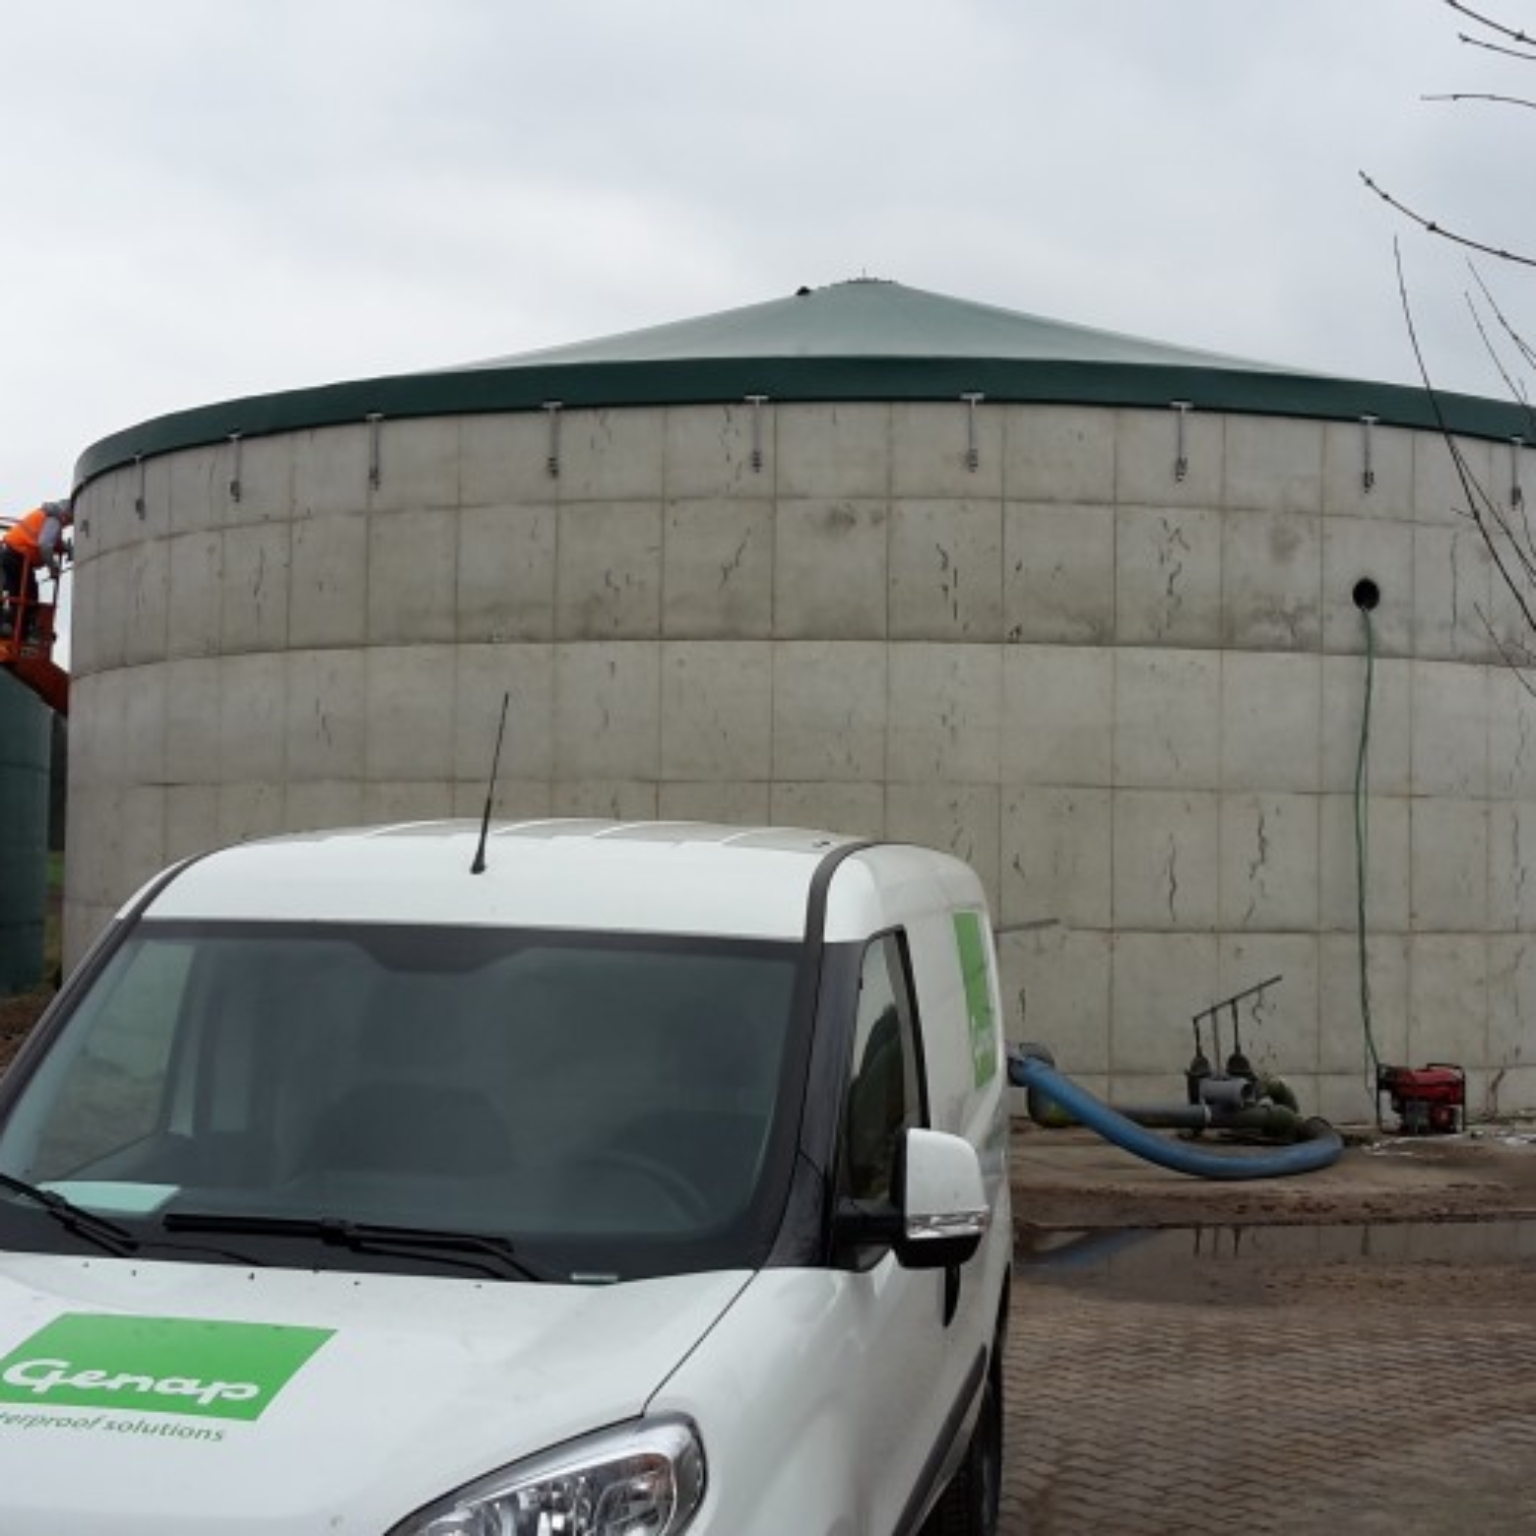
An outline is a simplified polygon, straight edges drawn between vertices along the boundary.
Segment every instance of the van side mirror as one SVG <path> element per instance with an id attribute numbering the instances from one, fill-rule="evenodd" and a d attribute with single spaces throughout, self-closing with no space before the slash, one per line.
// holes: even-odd
<path id="1" fill-rule="evenodd" d="M 947 1267 L 965 1263 L 976 1251 L 991 1219 L 978 1153 L 968 1140 L 948 1133 L 916 1128 L 908 1130 L 902 1167 L 904 1175 L 901 1205 L 904 1230 L 894 1249 L 900 1265 L 915 1269 Z"/>
<path id="2" fill-rule="evenodd" d="M 944 1132 L 915 1128 L 906 1130 L 898 1162 L 899 1184 L 893 1203 L 876 1206 L 845 1200 L 838 1210 L 836 1224 L 839 1246 L 846 1250 L 891 1249 L 902 1267 L 913 1269 L 947 1268 L 965 1263 L 975 1252 L 991 1220 L 978 1154 L 966 1139 Z"/>

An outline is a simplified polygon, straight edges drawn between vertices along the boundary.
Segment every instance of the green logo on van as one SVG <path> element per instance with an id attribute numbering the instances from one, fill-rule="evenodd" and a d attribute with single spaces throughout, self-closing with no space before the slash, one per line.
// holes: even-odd
<path id="1" fill-rule="evenodd" d="M 59 1316 L 0 1359 L 0 1401 L 33 1405 L 128 1409 L 144 1412 L 249 1421 L 258 1419 L 277 1394 L 334 1332 L 313 1328 L 185 1319 L 70 1313 Z"/>
<path id="2" fill-rule="evenodd" d="M 975 1087 L 981 1088 L 995 1076 L 998 1068 L 998 1025 L 993 1005 L 987 945 L 980 914 L 975 912 L 956 912 L 952 916 L 967 1008 Z"/>

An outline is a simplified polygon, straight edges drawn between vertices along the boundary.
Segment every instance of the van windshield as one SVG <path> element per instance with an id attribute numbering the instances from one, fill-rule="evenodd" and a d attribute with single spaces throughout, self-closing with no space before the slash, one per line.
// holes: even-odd
<path id="1" fill-rule="evenodd" d="M 750 941 L 475 928 L 142 922 L 116 950 L 22 1079 L 6 1083 L 0 1114 L 0 1172 L 55 1192 L 151 1241 L 201 1215 L 252 1219 L 232 1249 L 261 1261 L 303 1267 L 418 1268 L 432 1261 L 418 1252 L 357 1254 L 337 1245 L 295 1240 L 306 1225 L 347 1223 L 471 1233 L 503 1241 L 546 1275 L 602 1280 L 760 1262 L 799 1120 L 786 1084 L 800 1081 L 792 1008 L 799 945 Z M 37 1212 L 0 1195 L 0 1246 L 39 1246 Z"/>

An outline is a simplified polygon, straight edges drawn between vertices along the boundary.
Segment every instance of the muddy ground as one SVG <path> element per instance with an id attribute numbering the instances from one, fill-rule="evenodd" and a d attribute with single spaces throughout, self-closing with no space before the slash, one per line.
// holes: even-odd
<path id="1" fill-rule="evenodd" d="M 1369 1127 L 1346 1128 L 1346 1149 L 1333 1166 L 1295 1177 L 1228 1183 L 1191 1178 L 1142 1162 L 1082 1130 L 1042 1131 L 1026 1123 L 1015 1125 L 1011 1159 L 1017 1225 L 1025 1236 L 1031 1231 L 1206 1225 L 1276 1225 L 1503 1219 L 1536 1215 L 1536 1128 L 1528 1124 L 1476 1125 L 1466 1135 L 1401 1139 Z"/>
<path id="2" fill-rule="evenodd" d="M 1012 1158 L 1019 1283 L 1006 1361 L 1010 1428 L 1003 1482 L 1002 1536 L 1214 1536 L 1286 1536 L 1325 1531 L 1334 1536 L 1524 1536 L 1536 1521 L 1536 1310 L 1536 1127 L 1480 1126 L 1464 1137 L 1411 1139 L 1378 1137 L 1366 1126 L 1334 1165 L 1300 1177 L 1232 1184 L 1193 1179 L 1141 1163 L 1083 1132 L 1017 1127 Z"/>

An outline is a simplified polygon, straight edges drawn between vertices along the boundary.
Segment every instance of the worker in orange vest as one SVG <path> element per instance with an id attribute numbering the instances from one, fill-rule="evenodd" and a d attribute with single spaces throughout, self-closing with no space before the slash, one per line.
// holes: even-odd
<path id="1" fill-rule="evenodd" d="M 63 533 L 73 524 L 72 504 L 64 501 L 49 501 L 15 521 L 0 538 L 0 638 L 11 634 L 14 626 L 13 615 L 18 601 L 24 594 L 29 607 L 38 601 L 37 568 L 45 564 L 56 583 L 68 548 Z"/>

